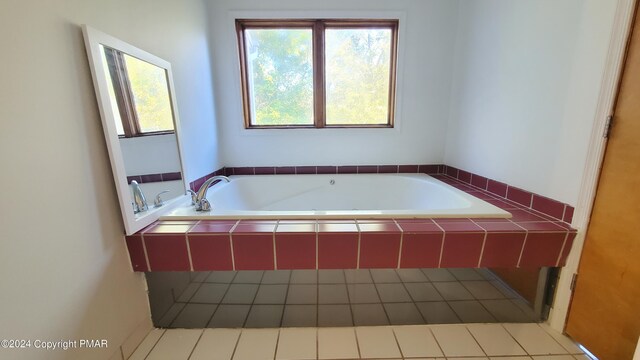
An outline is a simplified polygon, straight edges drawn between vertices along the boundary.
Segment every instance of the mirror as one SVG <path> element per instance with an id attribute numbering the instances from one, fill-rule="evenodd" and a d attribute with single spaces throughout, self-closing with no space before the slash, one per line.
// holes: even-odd
<path id="1" fill-rule="evenodd" d="M 125 227 L 127 236 L 145 227 L 186 199 L 186 186 L 179 141 L 179 122 L 170 63 L 120 40 L 84 25 L 82 27 L 101 117 Z"/>

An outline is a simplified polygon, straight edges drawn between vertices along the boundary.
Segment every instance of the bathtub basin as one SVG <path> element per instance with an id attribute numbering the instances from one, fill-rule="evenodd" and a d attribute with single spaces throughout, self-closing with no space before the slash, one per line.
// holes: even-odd
<path id="1" fill-rule="evenodd" d="M 208 212 L 199 212 L 189 205 L 181 206 L 161 218 L 165 220 L 176 219 L 223 219 L 227 218 L 240 219 L 252 218 L 259 219 L 324 219 L 403 218 L 458 218 L 481 217 L 504 218 L 512 217 L 510 213 L 425 174 L 331 174 L 329 175 L 282 175 L 230 176 L 231 183 L 218 183 L 209 189 L 207 196 L 212 205 L 212 210 Z"/>

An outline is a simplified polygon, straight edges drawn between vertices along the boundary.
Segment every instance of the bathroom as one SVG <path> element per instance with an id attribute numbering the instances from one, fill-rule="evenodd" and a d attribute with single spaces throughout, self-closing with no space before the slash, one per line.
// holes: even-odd
<path id="1" fill-rule="evenodd" d="M 108 339 L 107 349 L 76 349 L 64 351 L 0 349 L 0 357 L 12 359 L 120 359 L 132 354 L 152 328 L 145 275 L 132 269 L 124 238 L 124 227 L 80 24 L 86 24 L 170 62 L 179 112 L 184 177 L 187 184 L 224 167 L 243 167 L 444 164 L 524 189 L 575 207 L 573 226 L 580 230 L 567 263 L 573 269 L 560 275 L 554 308 L 547 323 L 559 332 L 563 329 L 570 296 L 571 273 L 576 271 L 580 255 L 574 248 L 583 239 L 592 199 L 588 196 L 599 167 L 592 140 L 609 112 L 602 100 L 616 87 L 607 82 L 621 55 L 633 7 L 632 1 L 597 0 L 549 1 L 417 1 L 197 1 L 3 1 L 0 8 L 3 49 L 7 49 L 0 72 L 4 86 L 0 106 L 3 121 L 0 157 L 6 170 L 0 175 L 6 201 L 2 206 L 2 226 L 9 231 L 2 237 L 1 338 L 41 340 Z M 259 131 L 244 130 L 237 48 L 233 16 L 239 13 L 247 17 L 312 18 L 397 16 L 400 20 L 395 123 L 392 129 L 298 129 Z"/>

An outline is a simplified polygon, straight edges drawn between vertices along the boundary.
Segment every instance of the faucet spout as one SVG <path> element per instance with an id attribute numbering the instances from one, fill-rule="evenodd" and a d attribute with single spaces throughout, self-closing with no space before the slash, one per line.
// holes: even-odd
<path id="1" fill-rule="evenodd" d="M 210 206 L 206 198 L 207 191 L 213 182 L 220 180 L 227 182 L 231 182 L 229 178 L 225 176 L 214 176 L 206 181 L 199 189 L 196 195 L 195 201 L 196 211 L 206 211 L 210 209 Z"/>
<path id="2" fill-rule="evenodd" d="M 142 190 L 137 181 L 131 180 L 131 185 L 133 189 L 134 203 L 134 213 L 139 213 L 148 210 L 148 205 L 146 199 Z"/>

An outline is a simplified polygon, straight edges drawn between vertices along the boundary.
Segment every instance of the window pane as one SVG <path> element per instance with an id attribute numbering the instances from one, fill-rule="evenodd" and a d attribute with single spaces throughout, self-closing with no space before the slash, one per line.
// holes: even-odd
<path id="1" fill-rule="evenodd" d="M 128 78 L 130 83 L 132 93 L 135 107 L 141 132 L 168 131 L 174 130 L 173 121 L 173 117 L 165 69 L 156 66 L 128 55 L 124 54 Z"/>
<path id="2" fill-rule="evenodd" d="M 247 71 L 251 110 L 251 125 L 267 126 L 272 125 L 313 125 L 313 60 L 312 31 L 308 29 L 246 29 L 245 34 L 245 48 L 248 67 Z"/>
<path id="3" fill-rule="evenodd" d="M 109 68 L 109 63 L 107 59 L 107 52 L 112 52 L 115 50 L 108 48 L 106 48 L 102 45 L 100 45 L 102 55 L 102 59 L 104 70 L 104 75 L 107 80 L 108 88 L 108 92 L 110 100 L 110 105 L 115 121 L 116 129 L 118 135 L 126 135 L 124 130 L 117 100 L 111 74 Z"/>
<path id="4" fill-rule="evenodd" d="M 391 29 L 330 29 L 325 30 L 326 98 L 326 121 L 327 125 L 378 124 L 388 124 L 388 114 L 390 67 Z"/>

